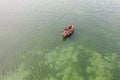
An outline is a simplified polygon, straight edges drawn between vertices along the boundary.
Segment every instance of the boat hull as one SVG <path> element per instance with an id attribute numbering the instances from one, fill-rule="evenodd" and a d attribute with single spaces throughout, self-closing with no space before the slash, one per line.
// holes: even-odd
<path id="1" fill-rule="evenodd" d="M 74 25 L 70 25 L 69 27 L 65 28 L 62 34 L 63 39 L 64 38 L 68 37 L 72 35 L 74 31 Z"/>

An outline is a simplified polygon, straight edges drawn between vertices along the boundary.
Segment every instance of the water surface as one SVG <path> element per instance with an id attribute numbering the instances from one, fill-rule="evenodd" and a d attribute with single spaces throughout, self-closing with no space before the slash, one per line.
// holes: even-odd
<path id="1" fill-rule="evenodd" d="M 9 1 L 10 0 L 3 0 L 5 1 L 0 0 L 0 79 L 3 80 L 119 80 L 120 78 L 120 38 L 120 13 L 120 1 L 118 0 L 73 0 L 49 0 L 45 1 L 41 0 L 16 0 L 18 1 L 13 0 Z M 67 39 L 63 41 L 61 33 L 65 27 L 69 26 L 71 24 L 75 24 L 75 31 L 72 36 Z"/>

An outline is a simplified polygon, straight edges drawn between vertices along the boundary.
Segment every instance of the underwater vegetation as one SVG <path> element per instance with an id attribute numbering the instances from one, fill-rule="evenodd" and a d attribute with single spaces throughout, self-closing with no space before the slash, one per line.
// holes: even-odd
<path id="1" fill-rule="evenodd" d="M 120 61 L 119 55 L 118 57 L 116 53 L 105 53 L 105 55 L 102 55 L 96 51 L 93 51 L 88 49 L 81 45 L 79 45 L 77 46 L 71 43 L 72 44 L 67 45 L 63 45 L 50 50 L 51 51 L 46 52 L 41 50 L 35 50 L 27 53 L 21 56 L 22 60 L 22 63 L 12 72 L 8 72 L 5 76 L 1 76 L 1 80 L 114 80 L 120 79 L 120 75 L 119 77 L 120 71 L 119 73 L 120 68 L 120 64 L 119 59 Z M 116 78 L 117 76 L 117 79 Z"/>

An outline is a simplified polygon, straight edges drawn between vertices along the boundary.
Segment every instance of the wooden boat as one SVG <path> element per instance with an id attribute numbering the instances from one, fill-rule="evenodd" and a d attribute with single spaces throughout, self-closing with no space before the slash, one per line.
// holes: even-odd
<path id="1" fill-rule="evenodd" d="M 70 36 L 74 31 L 74 25 L 70 25 L 69 27 L 65 28 L 63 32 L 62 33 L 62 37 L 65 38 Z"/>

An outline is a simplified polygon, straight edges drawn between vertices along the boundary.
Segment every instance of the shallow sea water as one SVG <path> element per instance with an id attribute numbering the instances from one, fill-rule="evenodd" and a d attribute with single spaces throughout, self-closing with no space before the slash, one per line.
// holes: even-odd
<path id="1" fill-rule="evenodd" d="M 0 29 L 0 80 L 119 80 L 120 78 L 120 26 L 120 4 L 120 0 L 62 0 L 50 0 L 46 1 L 40 0 L 33 0 L 29 1 L 29 0 L 23 1 L 25 0 L 20 0 L 16 1 L 12 0 L 11 1 L 5 0 L 4 1 L 0 0 Z M 75 24 L 75 31 L 70 37 L 63 41 L 61 34 L 64 28 L 71 24 Z"/>

